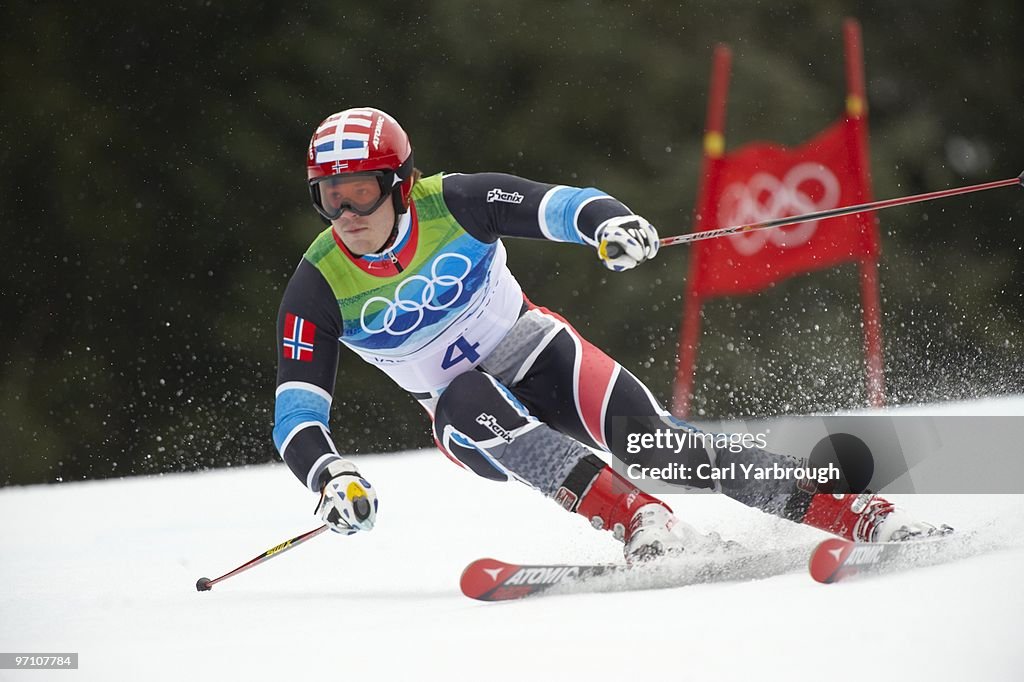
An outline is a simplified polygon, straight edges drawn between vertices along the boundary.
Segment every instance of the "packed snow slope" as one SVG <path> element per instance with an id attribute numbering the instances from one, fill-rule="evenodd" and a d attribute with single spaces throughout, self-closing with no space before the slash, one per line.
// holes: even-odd
<path id="1" fill-rule="evenodd" d="M 108 481 L 1 489 L 0 652 L 80 653 L 78 671 L 0 671 L 0 680 L 531 680 L 923 680 L 1020 680 L 1024 670 L 1024 495 L 896 497 L 920 517 L 975 531 L 994 549 L 958 562 L 827 586 L 814 583 L 804 570 L 761 580 L 638 592 L 546 596 L 514 603 L 480 604 L 462 596 L 457 585 L 464 565 L 481 556 L 527 562 L 618 560 L 619 544 L 521 485 L 492 483 L 460 470 L 434 451 L 359 457 L 360 467 L 379 490 L 381 508 L 376 530 L 349 538 L 326 533 L 202 594 L 193 587 L 200 576 L 216 577 L 290 537 L 319 525 L 311 514 L 315 501 L 282 465 Z M 743 507 L 719 495 L 670 496 L 677 513 L 699 527 L 756 547 L 809 546 L 826 536 Z M 926 408 L 925 413 L 1024 415 L 1024 398 Z"/>

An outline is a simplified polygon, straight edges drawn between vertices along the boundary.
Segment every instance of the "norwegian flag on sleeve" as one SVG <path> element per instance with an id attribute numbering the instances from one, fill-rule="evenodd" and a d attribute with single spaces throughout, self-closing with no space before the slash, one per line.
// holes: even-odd
<path id="1" fill-rule="evenodd" d="M 312 323 L 291 313 L 286 313 L 283 334 L 283 358 L 304 361 L 312 361 L 313 357 L 316 326 Z"/>

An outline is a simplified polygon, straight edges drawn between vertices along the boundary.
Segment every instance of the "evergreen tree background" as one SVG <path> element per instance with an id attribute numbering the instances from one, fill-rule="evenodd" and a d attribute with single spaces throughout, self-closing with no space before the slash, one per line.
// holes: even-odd
<path id="1" fill-rule="evenodd" d="M 0 8 L 0 187 L 1 317 L 5 342 L 0 364 L 0 484 L 84 479 L 271 461 L 277 306 L 285 283 L 321 223 L 308 203 L 303 163 L 310 133 L 324 116 L 350 106 L 377 106 L 395 115 L 412 136 L 418 166 L 426 172 L 503 170 L 547 182 L 599 186 L 647 217 L 666 235 L 691 231 L 712 46 L 727 41 L 734 53 L 726 138 L 729 149 L 760 138 L 796 145 L 838 117 L 843 105 L 842 19 L 854 15 L 863 23 L 875 196 L 883 198 L 1014 176 L 1024 167 L 1020 108 L 1024 95 L 1024 9 L 1017 0 L 913 3 L 839 0 L 757 3 L 723 0 L 695 5 L 661 2 L 424 0 L 418 3 L 109 2 L 96 4 L 14 1 Z M 882 284 L 887 380 L 892 401 L 938 400 L 1023 391 L 1024 194 L 1009 189 L 883 212 Z M 694 406 L 707 417 L 770 415 L 857 406 L 865 402 L 856 270 L 853 265 L 795 278 L 758 295 L 714 301 L 706 308 Z M 674 247 L 637 271 L 611 276 L 584 247 L 509 241 L 510 264 L 533 301 L 559 311 L 666 399 L 671 391 L 687 249 Z M 402 391 L 346 351 L 331 420 L 342 451 L 374 452 L 430 446 L 428 417 Z"/>

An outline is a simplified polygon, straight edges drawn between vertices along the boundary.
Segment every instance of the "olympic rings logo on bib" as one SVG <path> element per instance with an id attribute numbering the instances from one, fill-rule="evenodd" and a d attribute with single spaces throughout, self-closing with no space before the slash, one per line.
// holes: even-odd
<path id="1" fill-rule="evenodd" d="M 401 282 L 395 290 L 393 300 L 380 296 L 373 296 L 365 302 L 361 310 L 360 321 L 363 332 L 372 335 L 384 333 L 394 336 L 403 336 L 415 330 L 423 320 L 426 310 L 435 311 L 447 310 L 459 300 L 464 290 L 464 280 L 472 270 L 472 262 L 467 256 L 457 253 L 446 253 L 435 259 L 431 266 L 431 276 L 413 275 Z M 368 321 L 367 309 L 376 303 L 383 303 L 385 307 Z M 449 264 L 448 270 L 463 270 L 460 275 L 442 271 L 442 265 L 447 260 Z M 410 323 L 407 319 L 410 315 L 400 315 L 414 313 L 415 317 Z"/>

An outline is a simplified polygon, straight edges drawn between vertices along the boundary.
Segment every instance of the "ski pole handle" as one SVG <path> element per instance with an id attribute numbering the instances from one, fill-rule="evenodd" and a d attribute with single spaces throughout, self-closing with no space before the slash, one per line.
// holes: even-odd
<path id="1" fill-rule="evenodd" d="M 605 252 L 608 258 L 613 260 L 623 254 L 624 250 L 622 246 L 616 243 L 610 243 L 605 246 Z"/>

